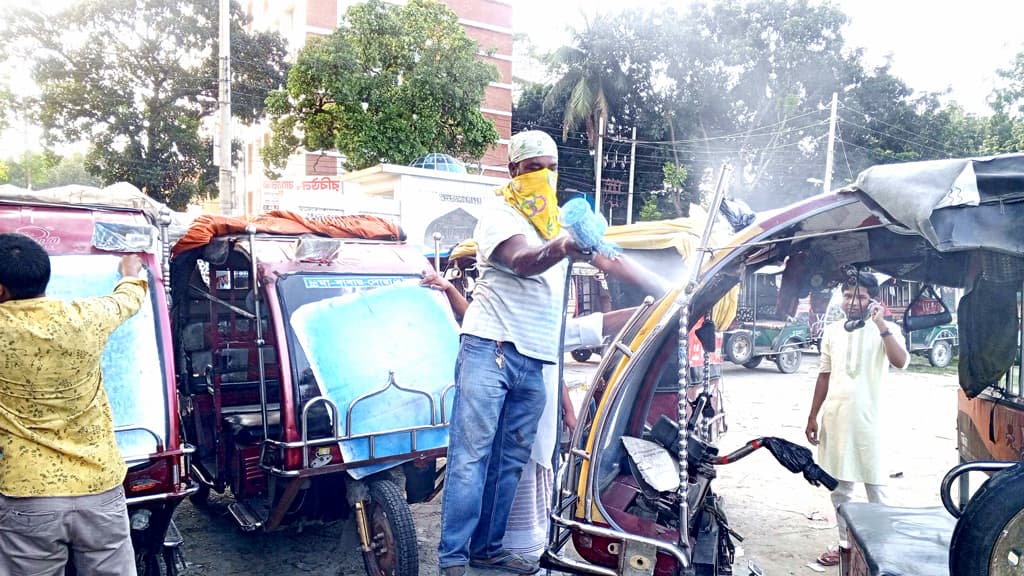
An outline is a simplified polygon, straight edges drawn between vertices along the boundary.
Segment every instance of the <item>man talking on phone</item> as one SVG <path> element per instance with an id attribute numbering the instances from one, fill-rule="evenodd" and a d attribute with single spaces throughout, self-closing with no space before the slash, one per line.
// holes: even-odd
<path id="1" fill-rule="evenodd" d="M 822 335 L 818 376 L 805 432 L 809 443 L 818 446 L 818 461 L 824 470 L 839 480 L 839 485 L 830 495 L 836 508 L 852 499 L 854 483 L 864 483 L 869 502 L 887 504 L 884 488 L 887 475 L 882 448 L 885 434 L 885 410 L 882 385 L 890 366 L 904 368 L 910 363 L 899 326 L 884 319 L 884 308 L 878 300 L 879 285 L 875 275 L 859 271 L 849 277 L 843 288 L 843 302 L 846 320 L 834 322 L 826 327 Z M 839 564 L 839 550 L 830 549 L 817 558 L 820 565 L 833 566 Z M 837 516 L 840 548 L 848 547 L 845 521 Z"/>

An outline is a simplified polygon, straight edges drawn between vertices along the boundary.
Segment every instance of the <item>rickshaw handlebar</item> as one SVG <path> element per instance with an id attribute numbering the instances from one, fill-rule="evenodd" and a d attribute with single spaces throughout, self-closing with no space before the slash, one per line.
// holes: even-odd
<path id="1" fill-rule="evenodd" d="M 763 447 L 767 448 L 781 465 L 794 473 L 802 473 L 805 479 L 814 486 L 822 485 L 832 492 L 838 485 L 838 481 L 815 463 L 810 450 L 787 440 L 775 437 L 762 437 L 750 441 L 738 449 L 726 455 L 710 458 L 712 465 L 723 465 L 732 463 L 746 457 L 755 451 Z"/>

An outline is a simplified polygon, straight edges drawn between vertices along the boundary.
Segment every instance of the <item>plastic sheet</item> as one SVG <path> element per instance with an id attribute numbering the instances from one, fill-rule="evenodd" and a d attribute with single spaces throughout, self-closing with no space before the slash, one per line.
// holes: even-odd
<path id="1" fill-rule="evenodd" d="M 433 405 L 424 396 L 393 388 L 359 403 L 352 411 L 352 434 L 363 434 L 431 424 L 431 409 L 439 423 L 442 391 L 454 382 L 454 368 L 459 345 L 457 326 L 450 308 L 440 293 L 419 286 L 417 280 L 392 286 L 364 290 L 303 305 L 291 315 L 291 324 L 324 395 L 338 405 L 340 434 L 345 435 L 346 413 L 353 401 L 361 396 L 388 387 L 390 371 L 394 373 L 395 382 L 404 388 L 424 391 L 429 394 Z M 413 452 L 409 432 L 387 434 L 377 437 L 374 448 L 376 458 Z M 340 445 L 345 462 L 356 462 L 370 458 L 370 445 L 367 439 L 343 440 Z M 416 449 L 421 450 L 448 446 L 448 431 L 446 427 L 418 433 Z M 401 463 L 390 462 L 350 469 L 349 473 L 357 479 Z M 450 417 L 454 392 L 448 393 L 444 412 Z M 361 278 L 346 277 L 351 282 Z M 373 277 L 363 279 L 370 283 Z"/>
<path id="2" fill-rule="evenodd" d="M 97 249 L 110 252 L 127 253 L 136 253 L 140 252 L 153 253 L 156 245 L 156 229 L 152 226 L 104 222 L 96 222 L 93 229 L 92 244 Z"/>
<path id="3" fill-rule="evenodd" d="M 140 311 L 115 331 L 110 338 L 102 356 L 103 380 L 113 413 L 115 426 L 141 426 L 157 434 L 162 443 L 166 444 L 167 414 L 161 357 L 158 350 L 153 296 L 151 291 Z M 120 278 L 118 270 L 121 257 L 112 255 L 63 255 L 51 257 L 51 280 L 47 290 L 48 297 L 70 300 L 110 294 Z M 117 440 L 123 457 L 130 462 L 144 460 L 156 450 L 156 441 L 151 434 L 140 431 L 125 431 L 117 434 Z"/>

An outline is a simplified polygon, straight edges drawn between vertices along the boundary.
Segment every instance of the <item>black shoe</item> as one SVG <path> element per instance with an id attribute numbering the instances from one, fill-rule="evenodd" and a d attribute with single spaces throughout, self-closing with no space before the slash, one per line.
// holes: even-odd
<path id="1" fill-rule="evenodd" d="M 527 559 L 517 554 L 508 552 L 504 552 L 496 556 L 488 559 L 474 558 L 470 558 L 470 565 L 475 568 L 494 570 L 501 570 L 517 574 L 526 575 L 536 574 L 541 569 L 538 563 Z"/>

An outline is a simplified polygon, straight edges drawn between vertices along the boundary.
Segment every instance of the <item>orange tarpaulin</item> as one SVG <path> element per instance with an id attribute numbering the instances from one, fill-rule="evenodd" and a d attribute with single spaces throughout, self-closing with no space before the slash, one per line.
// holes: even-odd
<path id="1" fill-rule="evenodd" d="M 212 215 L 201 215 L 194 220 L 185 234 L 175 245 L 171 252 L 173 257 L 185 251 L 207 245 L 215 237 L 228 234 L 244 233 L 248 224 L 254 224 L 257 232 L 287 235 L 316 234 L 339 238 L 353 238 L 394 241 L 404 240 L 404 234 L 398 225 L 378 217 L 365 215 L 324 217 L 309 219 L 288 210 L 276 210 L 250 219 Z"/>

